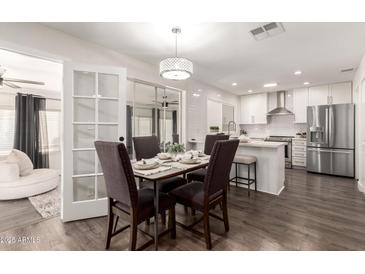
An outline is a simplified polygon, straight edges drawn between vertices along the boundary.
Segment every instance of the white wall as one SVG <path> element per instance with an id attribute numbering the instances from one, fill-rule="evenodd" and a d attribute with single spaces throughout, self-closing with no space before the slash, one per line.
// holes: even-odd
<path id="1" fill-rule="evenodd" d="M 187 90 L 186 99 L 186 135 L 188 139 L 193 136 L 202 137 L 206 132 L 207 122 L 206 107 L 208 98 L 213 98 L 228 104 L 234 105 L 236 121 L 238 121 L 239 106 L 238 103 L 238 96 L 232 94 L 192 79 L 180 82 L 164 80 L 159 75 L 157 64 L 153 66 L 114 51 L 80 39 L 37 23 L 0 23 L 0 47 L 7 49 L 16 49 L 28 51 L 33 48 L 33 53 L 42 56 L 47 53 L 51 56 L 57 55 L 60 60 L 71 60 L 76 62 L 89 63 L 100 65 L 107 65 L 118 66 L 127 68 L 127 76 Z M 191 94 L 199 89 L 202 89 L 200 97 L 195 97 Z"/>
<path id="2" fill-rule="evenodd" d="M 364 122 L 365 108 L 365 54 L 357 70 L 353 81 L 354 93 L 354 101 L 356 105 L 356 152 L 356 176 L 359 180 L 358 185 L 361 191 L 365 192 L 365 126 Z"/>

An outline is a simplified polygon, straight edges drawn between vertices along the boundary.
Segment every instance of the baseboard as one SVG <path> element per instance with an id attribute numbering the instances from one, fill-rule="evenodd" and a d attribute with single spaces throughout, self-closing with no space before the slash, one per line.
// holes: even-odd
<path id="1" fill-rule="evenodd" d="M 365 194 L 365 187 L 364 183 L 363 183 L 360 181 L 358 181 L 358 187 L 359 191 L 364 192 Z"/>

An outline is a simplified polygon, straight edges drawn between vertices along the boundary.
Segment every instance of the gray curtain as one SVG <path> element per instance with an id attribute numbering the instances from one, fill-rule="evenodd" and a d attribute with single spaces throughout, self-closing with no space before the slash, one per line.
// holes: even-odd
<path id="1" fill-rule="evenodd" d="M 33 163 L 34 168 L 49 168 L 49 163 L 48 139 L 46 121 L 46 98 L 41 97 L 30 94 L 24 94 L 18 93 L 15 99 L 15 129 L 14 148 L 22 151 L 27 154 Z"/>

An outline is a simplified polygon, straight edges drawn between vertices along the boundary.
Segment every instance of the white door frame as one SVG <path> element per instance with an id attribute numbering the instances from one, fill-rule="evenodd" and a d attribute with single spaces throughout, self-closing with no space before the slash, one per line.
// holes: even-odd
<path id="1" fill-rule="evenodd" d="M 97 191 L 95 190 L 95 200 L 77 201 L 75 203 L 73 195 L 73 177 L 78 177 L 78 175 L 73 175 L 73 121 L 73 101 L 74 97 L 73 86 L 73 73 L 75 70 L 99 73 L 114 74 L 119 75 L 119 89 L 118 112 L 118 136 L 114 136 L 117 142 L 119 136 L 125 136 L 126 130 L 126 69 L 118 67 L 91 65 L 69 62 L 65 62 L 64 67 L 64 80 L 63 105 L 64 114 L 63 127 L 63 143 L 62 172 L 63 176 L 62 185 L 62 204 L 61 219 L 65 222 L 79 219 L 83 219 L 107 215 L 107 198 L 97 199 Z M 103 175 L 96 170 L 91 176 L 98 176 Z M 95 169 L 97 169 L 97 162 L 95 162 Z M 95 125 L 100 124 L 97 120 Z M 98 98 L 96 95 L 95 100 Z"/>

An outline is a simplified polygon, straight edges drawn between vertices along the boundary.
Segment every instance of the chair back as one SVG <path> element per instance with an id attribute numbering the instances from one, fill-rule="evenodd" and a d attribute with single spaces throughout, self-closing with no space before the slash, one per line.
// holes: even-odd
<path id="1" fill-rule="evenodd" d="M 229 135 L 219 134 L 214 135 L 210 134 L 211 135 L 206 135 L 204 149 L 204 154 L 209 155 L 211 155 L 212 150 L 216 141 L 221 140 L 227 140 L 229 139 Z"/>
<path id="2" fill-rule="evenodd" d="M 136 158 L 138 161 L 142 159 L 147 159 L 155 157 L 157 154 L 161 152 L 158 139 L 157 136 L 142 136 L 140 137 L 133 137 L 134 148 L 135 152 Z"/>
<path id="3" fill-rule="evenodd" d="M 126 147 L 123 143 L 96 141 L 95 146 L 103 172 L 106 186 L 107 196 L 116 200 L 121 203 L 134 208 L 137 206 L 138 198 L 138 193 L 133 171 Z"/>
<path id="4" fill-rule="evenodd" d="M 229 175 L 231 170 L 231 166 L 240 140 L 226 140 L 224 141 L 217 141 L 213 148 L 204 183 L 204 190 L 205 194 L 208 194 L 208 197 L 222 190 L 224 191 L 229 181 Z"/>

